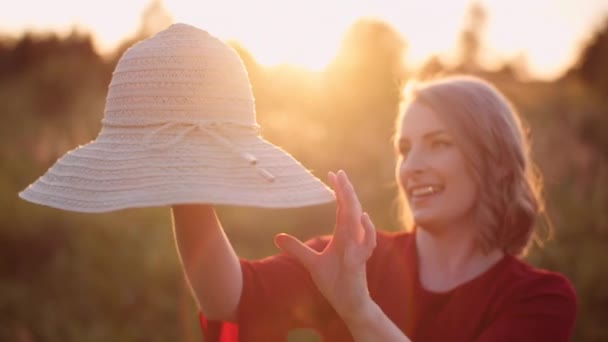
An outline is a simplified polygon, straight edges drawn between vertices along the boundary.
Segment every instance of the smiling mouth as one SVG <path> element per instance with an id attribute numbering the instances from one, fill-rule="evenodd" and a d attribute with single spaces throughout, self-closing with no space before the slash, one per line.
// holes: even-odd
<path id="1" fill-rule="evenodd" d="M 421 197 L 433 195 L 442 191 L 444 187 L 439 185 L 430 185 L 428 186 L 416 187 L 410 190 L 409 193 L 411 197 Z"/>

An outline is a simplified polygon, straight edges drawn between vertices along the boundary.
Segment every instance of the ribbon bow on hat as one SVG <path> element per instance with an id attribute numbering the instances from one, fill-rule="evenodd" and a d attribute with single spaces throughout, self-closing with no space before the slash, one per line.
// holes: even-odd
<path id="1" fill-rule="evenodd" d="M 238 155 L 252 166 L 254 166 L 260 175 L 270 182 L 274 181 L 275 177 L 265 169 L 257 166 L 257 158 L 251 153 L 240 150 L 230 141 L 215 131 L 218 127 L 227 126 L 225 125 L 243 128 L 250 129 L 257 133 L 259 132 L 259 125 L 242 125 L 235 122 L 223 123 L 199 121 L 176 121 L 166 123 L 159 128 L 149 133 L 144 139 L 144 144 L 152 147 L 161 149 L 169 147 L 179 142 L 189 133 L 197 129 L 208 135 L 227 148 Z M 162 130 L 168 129 L 174 126 L 182 126 L 183 128 L 179 134 L 166 143 L 154 144 L 153 137 Z"/>

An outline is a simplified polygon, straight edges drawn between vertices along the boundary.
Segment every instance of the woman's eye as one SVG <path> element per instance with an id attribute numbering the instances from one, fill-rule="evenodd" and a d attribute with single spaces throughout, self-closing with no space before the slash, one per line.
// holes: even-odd
<path id="1" fill-rule="evenodd" d="M 436 140 L 431 143 L 431 147 L 434 149 L 439 149 L 448 147 L 452 145 L 451 142 L 443 140 Z"/>
<path id="2" fill-rule="evenodd" d="M 411 148 L 407 145 L 400 145 L 399 144 L 398 149 L 399 154 L 403 155 L 407 155 L 409 153 L 410 149 Z"/>

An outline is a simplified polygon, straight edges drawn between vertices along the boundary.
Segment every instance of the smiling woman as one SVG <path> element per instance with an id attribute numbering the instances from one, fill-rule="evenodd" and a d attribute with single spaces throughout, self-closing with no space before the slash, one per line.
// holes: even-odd
<path id="1" fill-rule="evenodd" d="M 560 274 L 534 268 L 521 259 L 534 235 L 534 223 L 543 208 L 522 125 L 517 114 L 498 90 L 485 81 L 470 77 L 454 77 L 417 86 L 406 98 L 396 126 L 397 175 L 403 200 L 413 215 L 409 231 L 389 234 L 375 229 L 371 219 L 363 210 L 352 185 L 344 172 L 328 174 L 338 202 L 334 235 L 312 239 L 306 243 L 286 234 L 276 235 L 275 242 L 283 253 L 256 261 L 238 260 L 211 205 L 173 206 L 175 233 L 185 269 L 201 307 L 201 322 L 207 341 L 284 341 L 292 329 L 312 328 L 327 341 L 470 341 L 478 342 L 515 341 L 545 342 L 569 341 L 574 325 L 577 303 L 572 284 Z M 213 241 L 214 249 L 202 248 L 195 240 L 208 245 Z"/>
<path id="2" fill-rule="evenodd" d="M 409 96 L 397 124 L 399 153 L 397 175 L 404 198 L 413 212 L 412 230 L 393 233 L 376 231 L 345 172 L 328 173 L 334 193 L 284 151 L 261 138 L 255 114 L 255 101 L 245 66 L 234 49 L 207 32 L 186 24 L 176 24 L 128 48 L 116 65 L 108 91 L 101 131 L 95 140 L 67 153 L 19 196 L 34 203 L 83 212 L 100 212 L 147 206 L 171 205 L 175 238 L 185 275 L 199 306 L 206 341 L 284 341 L 293 329 L 314 328 L 327 341 L 514 341 L 557 342 L 570 340 L 576 313 L 576 297 L 570 282 L 560 274 L 536 269 L 520 259 L 533 234 L 534 220 L 542 209 L 523 132 L 516 112 L 493 86 L 477 78 L 458 77 L 422 84 Z M 272 208 L 303 206 L 330 202 L 338 199 L 334 234 L 313 239 L 306 244 L 285 233 L 274 238 L 282 253 L 260 260 L 239 259 L 215 212 L 215 205 L 252 206 Z M 367 127 L 359 126 L 358 137 L 368 133 Z"/>
<path id="3" fill-rule="evenodd" d="M 529 148 L 520 119 L 511 105 L 493 86 L 472 78 L 458 78 L 435 83 L 430 86 L 417 89 L 409 88 L 410 92 L 407 96 L 407 110 L 401 112 L 399 119 L 397 141 L 399 152 L 398 179 L 406 191 L 413 216 L 421 215 L 420 199 L 411 188 L 426 184 L 435 185 L 433 195 L 458 205 L 457 211 L 470 211 L 471 215 L 463 226 L 482 226 L 475 242 L 485 251 L 497 246 L 511 254 L 520 255 L 535 235 L 533 230 L 536 215 L 543 210 L 540 175 L 535 173 L 535 168 L 528 155 Z M 444 213 L 442 225 L 450 221 L 452 226 L 458 225 L 454 217 L 449 217 L 449 206 L 439 210 Z M 418 225 L 426 224 L 425 228 L 431 228 L 434 223 L 415 218 Z M 432 170 L 421 177 L 423 169 Z"/>
<path id="4" fill-rule="evenodd" d="M 465 157 L 455 142 L 447 127 L 434 111 L 427 106 L 417 103 L 412 103 L 403 117 L 399 134 L 398 179 L 402 187 L 414 219 L 419 227 L 437 232 L 438 227 L 449 225 L 453 227 L 460 225 L 465 227 L 470 226 L 471 222 L 458 222 L 461 218 L 462 212 L 471 212 L 476 199 L 478 190 L 471 174 L 467 169 Z"/>

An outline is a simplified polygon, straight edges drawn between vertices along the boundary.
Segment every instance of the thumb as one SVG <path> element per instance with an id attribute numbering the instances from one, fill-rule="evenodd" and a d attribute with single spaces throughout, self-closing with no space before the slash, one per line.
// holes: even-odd
<path id="1" fill-rule="evenodd" d="M 305 268 L 310 269 L 313 265 L 315 257 L 319 254 L 296 238 L 290 235 L 282 233 L 275 236 L 274 241 L 275 245 L 282 251 L 288 255 L 293 257 L 301 263 Z"/>

